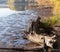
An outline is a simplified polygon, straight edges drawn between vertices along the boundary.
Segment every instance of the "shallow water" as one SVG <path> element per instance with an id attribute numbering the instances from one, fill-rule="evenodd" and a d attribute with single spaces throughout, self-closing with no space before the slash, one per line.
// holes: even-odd
<path id="1" fill-rule="evenodd" d="M 0 47 L 8 46 L 7 47 L 9 46 L 11 47 L 12 46 L 12 47 L 15 46 L 15 47 L 19 45 L 24 45 L 24 44 L 27 44 L 31 42 L 22 38 L 22 36 L 24 36 L 24 32 L 22 31 L 27 30 L 28 31 L 29 28 L 29 24 L 30 24 L 30 19 L 33 19 L 34 20 L 35 19 L 36 15 L 32 13 L 32 11 L 18 12 L 18 13 L 11 14 L 5 17 L 0 17 Z M 7 45 L 9 45 L 7 46 Z"/>

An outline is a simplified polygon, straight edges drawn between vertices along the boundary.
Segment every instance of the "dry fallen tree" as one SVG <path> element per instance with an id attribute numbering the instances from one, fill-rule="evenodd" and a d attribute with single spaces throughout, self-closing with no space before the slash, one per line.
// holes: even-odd
<path id="1" fill-rule="evenodd" d="M 31 26 L 28 33 L 26 31 L 25 34 L 26 38 L 32 42 L 36 43 L 37 44 L 38 44 L 43 47 L 46 46 L 50 48 L 53 48 L 53 46 L 56 41 L 55 36 L 56 38 L 56 34 L 53 34 L 55 33 L 51 31 L 54 31 L 52 27 L 48 26 L 46 26 L 42 25 L 46 23 L 41 23 L 40 20 L 41 18 L 39 16 L 35 22 L 33 21 L 32 20 Z"/>

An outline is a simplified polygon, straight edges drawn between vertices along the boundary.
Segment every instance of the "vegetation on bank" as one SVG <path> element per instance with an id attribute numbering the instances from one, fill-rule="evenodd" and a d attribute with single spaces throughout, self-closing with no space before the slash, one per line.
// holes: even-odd
<path id="1" fill-rule="evenodd" d="M 48 26 L 52 27 L 56 25 L 58 22 L 59 24 L 60 19 L 60 15 L 55 15 L 57 16 L 51 16 L 50 18 L 46 18 L 44 21 L 45 25 Z"/>
<path id="2" fill-rule="evenodd" d="M 54 4 L 53 13 L 56 14 L 60 14 L 60 0 L 52 0 L 50 1 Z"/>

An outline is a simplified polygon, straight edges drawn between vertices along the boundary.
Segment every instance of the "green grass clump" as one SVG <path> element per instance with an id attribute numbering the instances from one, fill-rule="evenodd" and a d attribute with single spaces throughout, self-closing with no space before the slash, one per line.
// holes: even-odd
<path id="1" fill-rule="evenodd" d="M 56 25 L 54 24 L 57 24 L 60 20 L 60 15 L 56 15 L 58 16 L 53 16 L 49 18 L 46 18 L 44 22 L 45 23 L 45 27 L 46 26 L 52 27 Z"/>

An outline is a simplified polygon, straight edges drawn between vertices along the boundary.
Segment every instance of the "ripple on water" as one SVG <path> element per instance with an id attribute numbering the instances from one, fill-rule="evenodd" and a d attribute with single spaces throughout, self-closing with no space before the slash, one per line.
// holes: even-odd
<path id="1" fill-rule="evenodd" d="M 0 17 L 0 38 L 1 42 L 5 42 L 6 45 L 10 45 L 10 47 L 17 46 L 18 48 L 19 45 L 23 45 L 22 46 L 26 44 L 29 44 L 30 42 L 30 41 L 23 39 L 22 35 L 23 37 L 24 35 L 23 31 L 28 29 L 29 27 L 28 28 L 30 21 L 31 17 L 33 19 L 32 17 L 34 17 L 30 15 L 32 14 L 22 14 L 22 15 L 19 13 L 16 14 L 13 14 L 6 17 Z"/>

